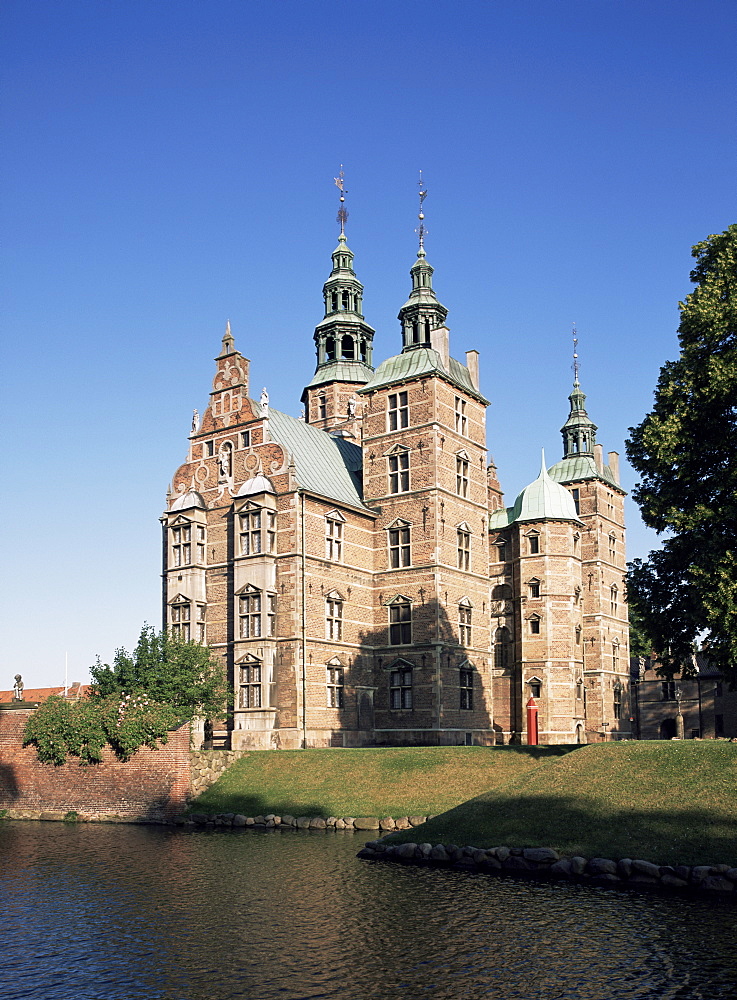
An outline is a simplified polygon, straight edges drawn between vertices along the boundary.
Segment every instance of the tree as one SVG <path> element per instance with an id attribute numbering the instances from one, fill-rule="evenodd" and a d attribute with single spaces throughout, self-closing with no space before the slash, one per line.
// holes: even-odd
<path id="1" fill-rule="evenodd" d="M 645 524 L 666 535 L 661 548 L 630 564 L 627 587 L 642 621 L 643 630 L 659 651 L 663 671 L 690 670 L 695 642 L 701 638 L 711 661 L 729 678 L 737 682 L 737 224 L 692 247 L 697 264 L 690 276 L 697 288 L 680 304 L 679 360 L 663 365 L 655 394 L 655 406 L 640 425 L 631 429 L 626 446 L 628 459 L 643 478 L 632 494 L 640 506 Z"/>
<path id="2" fill-rule="evenodd" d="M 112 667 L 99 661 L 90 671 L 93 682 L 92 697 L 101 698 L 118 693 L 137 694 L 144 693 L 151 701 L 170 706 L 185 720 L 197 716 L 216 717 L 224 713 L 228 699 L 228 686 L 222 665 L 214 659 L 208 647 L 193 641 L 186 641 L 165 630 L 158 633 L 149 625 L 143 626 L 135 651 L 131 654 L 121 648 L 116 651 Z"/>

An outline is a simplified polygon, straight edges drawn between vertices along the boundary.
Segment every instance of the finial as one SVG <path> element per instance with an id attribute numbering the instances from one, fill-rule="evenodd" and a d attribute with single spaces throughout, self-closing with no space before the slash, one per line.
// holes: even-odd
<path id="1" fill-rule="evenodd" d="M 339 200 L 340 204 L 337 216 L 337 220 L 340 224 L 340 238 L 345 238 L 345 227 L 348 217 L 348 213 L 344 206 L 346 191 L 344 187 L 344 175 L 343 166 L 341 163 L 339 174 L 333 181 L 340 192 L 340 196 Z"/>
<path id="2" fill-rule="evenodd" d="M 573 346 L 573 361 L 572 368 L 574 372 L 574 387 L 579 387 L 579 364 L 577 348 L 578 344 L 577 331 L 575 321 L 572 328 Z"/>
<path id="3" fill-rule="evenodd" d="M 234 339 L 231 332 L 231 330 L 229 318 L 226 323 L 225 333 L 222 339 L 223 348 L 221 352 L 221 356 L 234 352 Z"/>
<path id="4" fill-rule="evenodd" d="M 415 231 L 419 238 L 419 243 L 418 256 L 425 256 L 424 245 L 424 239 L 427 234 L 427 231 L 424 225 L 424 217 L 423 204 L 428 192 L 423 186 L 422 170 L 420 170 L 418 183 L 419 189 L 419 213 L 418 211 L 419 226 Z"/>

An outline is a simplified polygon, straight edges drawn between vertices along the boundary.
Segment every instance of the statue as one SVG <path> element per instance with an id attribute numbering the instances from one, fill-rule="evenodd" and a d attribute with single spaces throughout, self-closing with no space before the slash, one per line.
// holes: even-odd
<path id="1" fill-rule="evenodd" d="M 221 477 L 225 478 L 229 477 L 231 469 L 231 455 L 229 447 L 224 447 L 220 453 L 219 458 L 219 468 Z"/>
<path id="2" fill-rule="evenodd" d="M 14 694 L 14 701 L 23 701 L 24 699 L 23 693 L 24 689 L 24 685 L 21 674 L 15 675 Z"/>
<path id="3" fill-rule="evenodd" d="M 194 409 L 192 419 L 191 434 L 195 434 L 199 427 L 199 414 L 197 409 Z"/>
<path id="4" fill-rule="evenodd" d="M 264 415 L 268 415 L 269 401 L 269 395 L 265 386 L 262 390 L 260 398 L 260 404 L 264 413 Z"/>
<path id="5" fill-rule="evenodd" d="M 355 418 L 356 414 L 356 401 L 354 397 L 352 397 L 348 400 L 347 409 L 348 418 L 351 419 Z"/>

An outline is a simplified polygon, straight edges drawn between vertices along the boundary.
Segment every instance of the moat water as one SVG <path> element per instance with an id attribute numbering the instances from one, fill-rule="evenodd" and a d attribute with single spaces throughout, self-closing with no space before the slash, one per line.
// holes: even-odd
<path id="1" fill-rule="evenodd" d="M 1 822 L 0 923 L 0 996 L 5 1000 L 191 1000 L 349 998 L 356 1000 L 490 998 L 497 1000 L 657 1000 L 733 1000 L 737 995 L 737 907 L 719 900 L 688 899 L 569 884 L 543 884 L 481 874 L 366 862 L 354 858 L 366 836 L 349 833 L 265 832 L 19 822 Z"/>

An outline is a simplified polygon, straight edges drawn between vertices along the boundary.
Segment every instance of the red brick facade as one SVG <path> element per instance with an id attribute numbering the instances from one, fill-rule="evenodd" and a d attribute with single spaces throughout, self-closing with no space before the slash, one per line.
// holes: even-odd
<path id="1" fill-rule="evenodd" d="M 49 813 L 65 814 L 70 811 L 92 818 L 107 816 L 143 820 L 157 820 L 175 815 L 185 807 L 190 790 L 190 747 L 189 724 L 169 734 L 168 743 L 158 750 L 141 749 L 127 762 L 120 762 L 109 747 L 104 748 L 102 763 L 85 767 L 74 757 L 61 767 L 40 762 L 34 746 L 22 747 L 23 731 L 32 708 L 0 709 L 0 808 L 28 814 Z"/>

